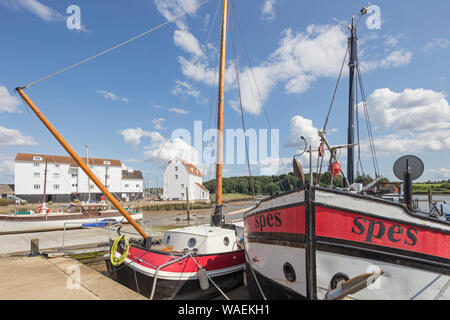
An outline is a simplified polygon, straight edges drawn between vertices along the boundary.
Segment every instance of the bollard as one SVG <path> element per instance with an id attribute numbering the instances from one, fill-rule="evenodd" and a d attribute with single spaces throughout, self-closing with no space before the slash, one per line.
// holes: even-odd
<path id="1" fill-rule="evenodd" d="M 39 247 L 39 239 L 31 239 L 31 251 L 29 256 L 35 256 L 40 254 Z"/>

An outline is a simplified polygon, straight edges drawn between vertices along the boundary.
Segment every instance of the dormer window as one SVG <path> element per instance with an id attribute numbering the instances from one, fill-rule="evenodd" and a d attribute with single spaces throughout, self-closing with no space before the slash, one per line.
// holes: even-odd
<path id="1" fill-rule="evenodd" d="M 42 161 L 42 157 L 38 156 L 33 156 L 33 161 Z"/>
<path id="2" fill-rule="evenodd" d="M 110 161 L 104 160 L 103 163 L 105 165 L 109 165 L 112 163 Z"/>

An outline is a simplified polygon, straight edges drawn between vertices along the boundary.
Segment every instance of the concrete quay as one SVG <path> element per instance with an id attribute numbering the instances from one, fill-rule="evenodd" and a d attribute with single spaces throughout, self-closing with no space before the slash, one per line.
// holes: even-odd
<path id="1" fill-rule="evenodd" d="M 50 259 L 40 256 L 31 257 L 24 256 L 20 257 L 0 257 L 0 300 L 146 300 L 146 298 L 131 290 L 121 285 L 113 280 L 83 264 L 73 259 L 65 257 L 61 257 Z"/>

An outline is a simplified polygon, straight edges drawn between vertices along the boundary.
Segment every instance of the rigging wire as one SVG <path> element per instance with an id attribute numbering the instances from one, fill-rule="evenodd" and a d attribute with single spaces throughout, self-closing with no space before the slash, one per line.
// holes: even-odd
<path id="1" fill-rule="evenodd" d="M 326 132 L 326 127 L 328 123 L 329 118 L 336 95 L 337 91 L 340 81 L 342 74 L 343 68 L 345 64 L 346 59 L 349 51 L 350 45 L 350 43 L 348 43 L 348 44 L 343 61 L 341 67 L 336 85 L 330 105 L 325 122 L 323 127 L 323 131 Z"/>
<path id="2" fill-rule="evenodd" d="M 357 55 L 356 58 L 356 63 L 357 77 L 360 85 L 361 99 L 362 99 L 366 123 L 366 125 L 368 133 L 369 144 L 372 156 L 373 166 L 374 164 L 375 178 L 376 178 L 380 176 L 380 172 L 377 159 L 373 136 L 370 118 L 366 101 L 365 92 L 362 80 L 362 78 L 359 66 L 359 60 Z"/>
<path id="3" fill-rule="evenodd" d="M 233 52 L 234 53 L 235 67 L 236 77 L 239 97 L 240 107 L 240 111 L 242 126 L 244 133 L 244 137 L 246 156 L 249 175 L 249 183 L 251 190 L 252 196 L 254 199 L 255 195 L 255 191 L 254 188 L 253 181 L 250 164 L 248 147 L 247 140 L 245 136 L 246 129 L 245 125 L 244 114 L 242 104 L 242 100 L 239 74 L 238 59 L 236 53 L 235 43 L 233 34 L 234 33 L 230 32 L 231 36 Z"/>
<path id="4" fill-rule="evenodd" d="M 252 74 L 256 89 L 260 102 L 261 107 L 263 110 L 268 127 L 272 132 L 272 128 L 269 120 L 261 93 L 258 86 L 256 78 L 246 45 L 244 40 L 239 21 L 239 19 L 234 6 L 234 1 L 232 0 L 231 3 L 234 15 L 236 19 L 236 24 L 241 45 L 245 53 L 251 74 Z M 252 88 L 249 76 L 248 78 L 249 82 L 249 87 L 254 101 L 257 101 L 254 97 Z M 287 169 L 282 158 L 283 157 L 279 157 L 279 161 L 280 161 L 283 167 L 284 171 L 287 171 Z M 284 192 L 286 191 L 281 180 L 277 174 L 277 177 L 280 183 L 281 188 Z M 291 190 L 293 187 L 288 178 L 288 182 Z"/>
<path id="5" fill-rule="evenodd" d="M 159 25 L 141 33 L 127 40 L 101 52 L 95 55 L 80 61 L 74 64 L 64 68 L 52 74 L 46 76 L 36 81 L 27 84 L 22 87 L 24 89 L 28 88 L 43 81 L 53 77 L 66 71 L 70 70 L 96 58 L 112 51 L 127 44 L 144 36 L 150 33 L 159 29 L 168 24 L 176 21 L 188 14 L 195 11 L 202 6 L 209 2 L 211 0 L 205 0 L 196 7 L 181 14 L 172 19 L 169 19 L 163 23 Z"/>

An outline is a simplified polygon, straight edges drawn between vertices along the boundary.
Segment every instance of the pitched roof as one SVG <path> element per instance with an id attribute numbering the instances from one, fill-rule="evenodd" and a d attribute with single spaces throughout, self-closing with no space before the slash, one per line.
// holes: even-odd
<path id="1" fill-rule="evenodd" d="M 48 155 L 38 154 L 32 154 L 18 153 L 16 156 L 15 161 L 34 162 L 40 162 L 45 163 L 45 158 L 49 163 L 68 164 L 72 167 L 78 167 L 78 165 L 71 157 L 65 156 Z M 89 158 L 89 165 L 101 165 L 99 166 L 107 165 L 113 167 L 122 167 L 122 164 L 120 160 L 111 159 L 107 159 Z M 86 158 L 80 158 L 85 162 L 86 162 Z"/>
<path id="2" fill-rule="evenodd" d="M 195 182 L 195 184 L 205 191 L 208 191 L 209 193 L 209 189 L 206 188 L 206 187 L 199 183 Z"/>
<path id="3" fill-rule="evenodd" d="M 6 184 L 0 184 L 0 194 L 14 194 L 14 185 Z"/>
<path id="4" fill-rule="evenodd" d="M 130 172 L 127 170 L 122 170 L 122 179 L 143 179 L 143 177 L 142 172 L 138 170 L 133 170 L 135 171 Z"/>
<path id="5" fill-rule="evenodd" d="M 202 175 L 199 169 L 197 168 L 192 164 L 179 158 L 177 159 L 182 162 L 185 166 L 189 174 L 195 175 L 197 176 L 202 177 Z"/>

